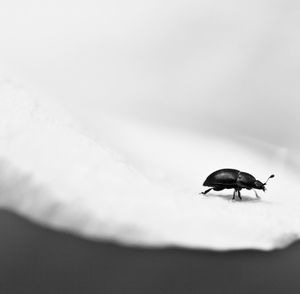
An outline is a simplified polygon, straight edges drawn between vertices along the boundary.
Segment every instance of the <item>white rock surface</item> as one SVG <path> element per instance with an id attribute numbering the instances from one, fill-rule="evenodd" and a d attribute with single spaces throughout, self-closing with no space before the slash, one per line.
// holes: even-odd
<path id="1" fill-rule="evenodd" d="M 36 95 L 2 82 L 0 88 L 0 205 L 26 216 L 42 224 L 98 240 L 106 239 L 133 245 L 154 247 L 173 246 L 225 250 L 249 248 L 267 250 L 283 247 L 298 239 L 300 234 L 300 203 L 298 174 L 286 164 L 290 150 L 256 141 L 235 141 L 202 133 L 196 134 L 178 130 L 168 129 L 159 125 L 148 125 L 111 116 L 99 115 L 97 131 L 80 128 L 80 122 L 74 122 L 63 111 Z M 210 172 L 222 167 L 231 167 L 250 172 L 263 182 L 272 172 L 277 176 L 268 183 L 268 190 L 258 201 L 252 191 L 243 191 L 244 201 L 231 201 L 231 191 L 214 193 L 203 196 L 197 194 L 203 190 L 202 183 Z"/>

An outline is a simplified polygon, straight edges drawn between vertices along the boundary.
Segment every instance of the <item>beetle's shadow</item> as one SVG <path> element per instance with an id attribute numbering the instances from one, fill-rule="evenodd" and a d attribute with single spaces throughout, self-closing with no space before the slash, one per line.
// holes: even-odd
<path id="1" fill-rule="evenodd" d="M 231 199 L 233 198 L 233 194 L 223 194 L 209 193 L 205 195 L 203 195 L 204 197 L 213 198 L 217 198 L 221 199 L 225 201 L 231 201 L 252 203 L 258 202 L 262 202 L 263 200 L 259 197 L 251 196 L 253 197 L 246 195 L 241 195 L 242 199 L 242 200 L 239 199 L 237 195 L 236 194 L 235 200 Z"/>

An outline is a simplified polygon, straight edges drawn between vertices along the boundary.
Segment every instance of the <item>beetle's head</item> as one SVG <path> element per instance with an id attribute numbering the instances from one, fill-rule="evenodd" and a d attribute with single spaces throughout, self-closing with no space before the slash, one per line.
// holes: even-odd
<path id="1" fill-rule="evenodd" d="M 274 177 L 274 174 L 273 174 L 265 181 L 267 182 L 263 183 L 258 180 L 257 179 L 254 183 L 255 188 L 254 186 L 255 189 L 260 189 L 264 191 L 265 193 L 266 189 L 265 186 L 267 183 L 269 179 Z"/>
<path id="2" fill-rule="evenodd" d="M 254 183 L 255 189 L 259 189 L 265 191 L 266 189 L 264 183 L 260 182 L 262 181 L 256 180 Z"/>

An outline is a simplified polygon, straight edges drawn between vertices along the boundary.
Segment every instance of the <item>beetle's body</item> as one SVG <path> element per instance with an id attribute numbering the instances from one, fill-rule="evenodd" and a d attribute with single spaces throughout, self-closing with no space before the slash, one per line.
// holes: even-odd
<path id="1" fill-rule="evenodd" d="M 245 189 L 259 189 L 265 191 L 265 186 L 267 182 L 263 183 L 259 181 L 253 176 L 251 174 L 234 169 L 224 168 L 226 169 L 221 169 L 216 171 L 209 175 L 205 181 L 202 186 L 213 187 L 201 193 L 206 194 L 211 190 L 220 191 L 224 189 L 234 189 L 233 198 L 234 200 L 236 192 L 238 193 L 238 197 L 242 200 L 240 190 Z M 268 179 L 274 177 L 272 174 Z M 256 195 L 258 198 L 257 194 Z"/>

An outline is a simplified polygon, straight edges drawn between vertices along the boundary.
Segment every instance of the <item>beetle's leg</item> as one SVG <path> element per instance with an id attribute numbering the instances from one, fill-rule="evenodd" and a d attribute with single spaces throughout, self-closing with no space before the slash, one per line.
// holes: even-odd
<path id="1" fill-rule="evenodd" d="M 241 194 L 240 190 L 237 190 L 239 199 L 242 200 Z"/>
<path id="2" fill-rule="evenodd" d="M 232 200 L 235 200 L 236 189 L 235 191 L 234 189 L 233 196 Z"/>
<path id="3" fill-rule="evenodd" d="M 198 194 L 206 194 L 214 188 L 209 188 L 211 189 L 208 189 L 205 191 Z"/>
<path id="4" fill-rule="evenodd" d="M 256 196 L 256 198 L 260 199 L 260 197 L 257 193 L 255 189 L 252 189 L 254 192 Z"/>

